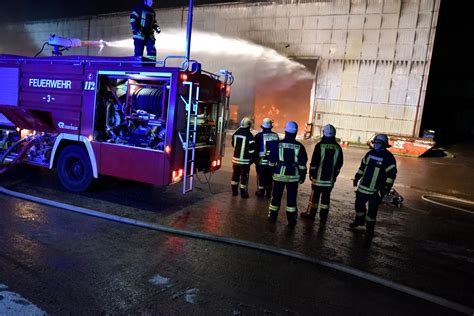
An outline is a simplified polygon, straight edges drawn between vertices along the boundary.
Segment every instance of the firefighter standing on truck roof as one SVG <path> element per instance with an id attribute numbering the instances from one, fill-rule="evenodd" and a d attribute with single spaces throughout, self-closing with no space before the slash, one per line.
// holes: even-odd
<path id="1" fill-rule="evenodd" d="M 233 168 L 231 183 L 233 196 L 237 196 L 239 184 L 240 182 L 240 193 L 242 198 L 249 198 L 248 189 L 250 166 L 253 160 L 255 149 L 255 141 L 250 129 L 252 123 L 250 118 L 244 117 L 241 121 L 240 127 L 237 130 L 232 136 L 232 145 L 234 148 L 234 152 L 232 160 Z"/>
<path id="2" fill-rule="evenodd" d="M 147 52 L 147 56 L 149 59 L 156 60 L 156 53 L 154 32 L 161 33 L 161 28 L 157 25 L 155 12 L 152 7 L 153 5 L 153 0 L 145 0 L 134 7 L 130 16 L 130 21 L 133 33 L 134 45 L 134 56 L 143 56 L 144 48 L 146 45 Z"/>
<path id="3" fill-rule="evenodd" d="M 272 187 L 272 182 L 273 168 L 269 166 L 269 160 L 270 149 L 272 148 L 273 144 L 279 141 L 279 137 L 277 133 L 272 132 L 273 122 L 270 118 L 264 118 L 261 125 L 262 131 L 258 133 L 255 137 L 256 151 L 256 156 L 257 188 L 256 194 L 258 197 L 262 197 L 266 194 L 267 197 L 271 197 Z"/>
<path id="4" fill-rule="evenodd" d="M 306 165 L 307 161 L 307 154 L 305 148 L 300 142 L 296 141 L 296 137 L 298 129 L 297 123 L 293 121 L 289 121 L 286 125 L 285 130 L 285 138 L 275 144 L 270 153 L 269 161 L 269 165 L 274 167 L 273 178 L 273 194 L 269 209 L 268 219 L 271 223 L 275 223 L 277 218 L 284 189 L 287 188 L 287 203 L 286 212 L 288 223 L 288 228 L 294 228 L 297 220 L 297 196 L 298 184 L 302 184 L 305 180 L 307 171 Z"/>
<path id="5" fill-rule="evenodd" d="M 320 142 L 314 148 L 310 165 L 309 177 L 312 182 L 312 191 L 306 213 L 301 213 L 301 217 L 306 219 L 315 220 L 318 208 L 320 205 L 320 223 L 324 225 L 326 223 L 329 211 L 331 192 L 333 188 L 337 177 L 343 164 L 343 155 L 341 147 L 337 142 L 335 138 L 336 130 L 332 125 L 328 124 L 323 127 L 323 136 Z M 321 203 L 319 203 L 321 197 Z"/>
<path id="6" fill-rule="evenodd" d="M 358 170 L 354 178 L 353 183 L 354 187 L 358 186 L 356 194 L 355 207 L 356 216 L 354 222 L 350 224 L 351 229 L 365 224 L 367 236 L 372 237 L 374 234 L 374 230 L 378 207 L 381 202 L 383 197 L 390 192 L 397 174 L 396 161 L 392 153 L 387 150 L 390 146 L 388 143 L 388 137 L 384 134 L 377 134 L 373 141 L 373 149 L 368 152 L 364 157 Z M 368 201 L 368 212 L 365 206 Z"/>

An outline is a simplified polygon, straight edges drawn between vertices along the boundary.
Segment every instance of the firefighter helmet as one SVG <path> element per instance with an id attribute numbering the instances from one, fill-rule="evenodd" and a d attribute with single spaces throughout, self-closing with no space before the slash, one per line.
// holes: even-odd
<path id="1" fill-rule="evenodd" d="M 384 134 L 377 134 L 374 138 L 372 142 L 373 143 L 378 142 L 382 143 L 385 147 L 386 148 L 392 147 L 389 144 L 388 136 Z"/>
<path id="2" fill-rule="evenodd" d="M 285 132 L 291 133 L 295 133 L 295 135 L 298 131 L 298 127 L 297 123 L 293 121 L 288 121 L 285 128 Z"/>
<path id="3" fill-rule="evenodd" d="M 335 127 L 330 124 L 328 124 L 324 126 L 322 130 L 323 132 L 323 136 L 328 137 L 334 137 L 336 133 L 336 131 Z"/>
<path id="4" fill-rule="evenodd" d="M 269 118 L 264 118 L 262 122 L 262 123 L 261 127 L 264 128 L 272 128 L 273 126 L 273 121 Z"/>
<path id="5" fill-rule="evenodd" d="M 244 117 L 241 121 L 240 127 L 247 128 L 249 128 L 252 124 L 252 122 L 250 118 L 248 117 Z"/>

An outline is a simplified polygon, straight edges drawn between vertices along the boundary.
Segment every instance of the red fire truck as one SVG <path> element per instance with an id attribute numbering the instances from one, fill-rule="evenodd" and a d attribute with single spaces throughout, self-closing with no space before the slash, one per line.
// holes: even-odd
<path id="1" fill-rule="evenodd" d="M 34 58 L 0 54 L 0 80 L 2 87 L 0 94 L 0 124 L 2 129 L 0 134 L 1 174 L 14 163 L 20 162 L 50 168 L 56 168 L 60 183 L 70 191 L 79 192 L 87 189 L 94 178 L 105 175 L 128 179 L 158 185 L 167 185 L 182 181 L 182 193 L 192 190 L 193 176 L 197 171 L 212 172 L 220 168 L 225 145 L 230 89 L 233 79 L 231 73 L 223 70 L 216 74 L 201 71 L 199 63 L 191 63 L 193 67 L 169 67 L 166 60 L 160 64 L 143 62 L 141 57 L 118 58 L 114 57 L 66 56 Z"/>

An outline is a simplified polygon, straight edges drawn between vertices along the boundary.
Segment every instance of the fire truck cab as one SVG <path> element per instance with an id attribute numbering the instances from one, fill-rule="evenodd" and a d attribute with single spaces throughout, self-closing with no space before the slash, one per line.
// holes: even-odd
<path id="1" fill-rule="evenodd" d="M 0 96 L 0 112 L 7 120 L 0 120 L 3 130 L 0 136 L 2 163 L 10 163 L 1 169 L 0 174 L 10 165 L 19 162 L 50 168 L 56 168 L 60 182 L 68 190 L 78 192 L 86 190 L 94 178 L 105 175 L 128 179 L 162 186 L 182 182 L 182 193 L 192 190 L 194 173 L 198 171 L 213 172 L 220 168 L 225 146 L 230 90 L 233 79 L 231 73 L 223 70 L 216 74 L 202 71 L 196 62 L 190 71 L 177 67 L 167 67 L 165 62 L 159 65 L 143 62 L 141 57 L 105 57 L 69 56 L 30 58 L 22 56 L 0 55 L 0 81 L 4 84 Z"/>

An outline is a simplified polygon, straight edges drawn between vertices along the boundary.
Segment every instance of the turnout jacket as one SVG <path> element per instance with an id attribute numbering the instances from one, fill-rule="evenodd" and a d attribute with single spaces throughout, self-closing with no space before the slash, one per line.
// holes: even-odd
<path id="1" fill-rule="evenodd" d="M 234 148 L 234 152 L 232 160 L 232 163 L 236 164 L 249 165 L 251 164 L 255 153 L 255 143 L 254 138 L 250 131 L 250 128 L 244 128 L 240 127 L 232 136 L 232 145 Z"/>
<path id="2" fill-rule="evenodd" d="M 279 137 L 277 133 L 271 131 L 271 129 L 265 128 L 255 136 L 256 156 L 256 160 L 258 165 L 269 165 L 269 157 L 271 149 L 274 145 L 276 143 L 279 141 Z"/>
<path id="3" fill-rule="evenodd" d="M 269 161 L 269 165 L 274 167 L 273 179 L 274 181 L 289 182 L 298 182 L 306 177 L 307 170 L 306 165 L 308 159 L 307 157 L 307 153 L 304 146 L 299 142 L 295 140 L 295 136 L 286 134 L 284 139 L 274 144 L 274 145 L 270 152 Z"/>
<path id="4" fill-rule="evenodd" d="M 392 153 L 385 149 L 379 152 L 372 149 L 363 157 L 361 164 L 355 176 L 356 181 L 360 179 L 357 191 L 362 193 L 372 195 L 379 191 L 383 191 L 388 192 L 393 185 L 397 174 L 396 161 Z"/>
<path id="5" fill-rule="evenodd" d="M 312 184 L 315 185 L 325 187 L 333 187 L 337 177 L 343 164 L 343 154 L 342 149 L 335 139 L 335 137 L 323 137 L 321 141 L 314 148 L 310 165 L 310 175 L 312 178 Z"/>
<path id="6" fill-rule="evenodd" d="M 153 36 L 153 29 L 159 33 L 161 31 L 156 21 L 156 16 L 155 12 L 152 8 L 148 6 L 143 3 L 135 5 L 133 9 L 130 16 L 130 21 L 132 29 L 134 35 L 133 38 L 141 39 L 143 40 L 147 37 Z"/>

